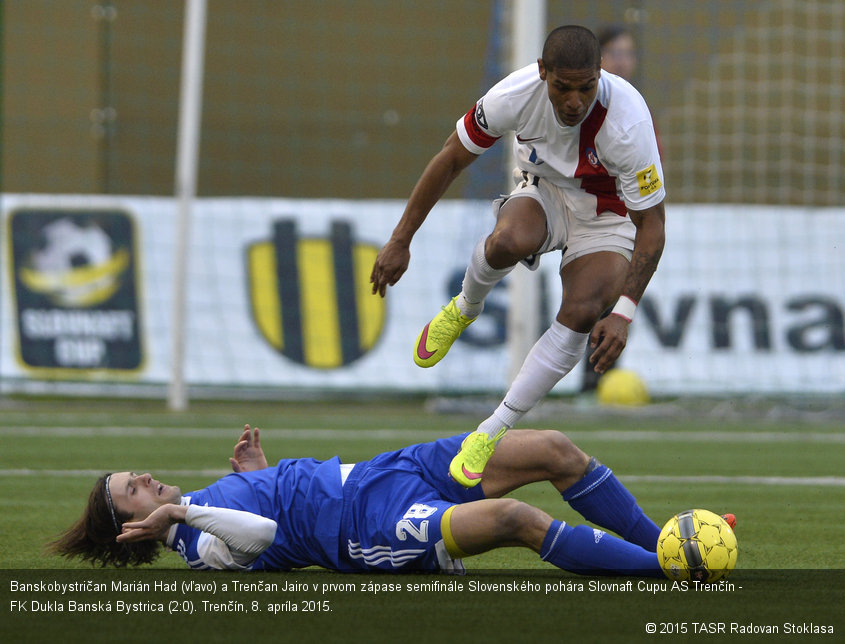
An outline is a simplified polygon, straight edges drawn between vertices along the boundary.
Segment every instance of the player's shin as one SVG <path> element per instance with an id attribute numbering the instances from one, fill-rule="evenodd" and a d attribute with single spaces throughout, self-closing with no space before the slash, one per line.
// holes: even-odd
<path id="1" fill-rule="evenodd" d="M 589 334 L 576 332 L 555 321 L 551 326 L 535 344 L 526 358 L 517 376 L 514 380 L 503 401 L 491 416 L 479 426 L 478 431 L 492 435 L 503 427 L 510 428 L 528 411 L 554 387 L 557 382 L 570 372 L 582 357 Z"/>
<path id="2" fill-rule="evenodd" d="M 494 269 L 488 263 L 485 256 L 485 239 L 482 239 L 475 247 L 462 284 L 462 290 L 456 302 L 462 314 L 468 317 L 474 317 L 481 313 L 484 300 L 495 285 L 512 271 L 514 266 L 501 269 Z"/>
<path id="3" fill-rule="evenodd" d="M 644 512 L 637 503 L 635 498 L 614 475 L 611 469 L 592 458 L 587 472 L 581 480 L 562 492 L 563 499 L 589 521 L 621 535 L 625 540 L 638 545 L 650 551 L 655 552 L 660 529 Z"/>
<path id="4" fill-rule="evenodd" d="M 581 574 L 609 574 L 660 577 L 664 576 L 655 553 L 586 525 L 570 526 L 563 522 L 553 521 L 543 542 L 540 552 L 541 558 L 564 570 Z"/>

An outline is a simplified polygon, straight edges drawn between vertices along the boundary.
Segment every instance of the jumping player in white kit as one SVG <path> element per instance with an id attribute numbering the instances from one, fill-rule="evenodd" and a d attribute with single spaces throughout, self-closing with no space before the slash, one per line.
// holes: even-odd
<path id="1" fill-rule="evenodd" d="M 378 255 L 371 276 L 373 292 L 384 296 L 386 287 L 395 285 L 410 264 L 410 241 L 433 207 L 462 170 L 507 133 L 514 132 L 517 186 L 509 196 L 496 202 L 497 219 L 494 231 L 476 246 L 465 275 L 461 292 L 424 327 L 414 348 L 414 360 L 420 367 L 431 367 L 442 359 L 463 330 L 481 313 L 486 295 L 521 261 L 535 268 L 541 254 L 561 250 L 562 301 L 555 321 L 533 347 L 499 407 L 464 441 L 449 470 L 452 477 L 467 488 L 478 484 L 498 440 L 579 362 L 588 341 L 594 349 L 591 360 L 597 373 L 603 373 L 619 356 L 627 342 L 628 327 L 661 256 L 664 244 L 664 197 L 663 174 L 651 116 L 642 96 L 625 80 L 601 70 L 600 45 L 592 32 L 580 26 L 563 26 L 549 33 L 540 60 L 500 81 L 457 122 L 456 129 L 424 170 L 392 235 Z M 601 313 L 613 305 L 612 314 L 600 320 Z"/>

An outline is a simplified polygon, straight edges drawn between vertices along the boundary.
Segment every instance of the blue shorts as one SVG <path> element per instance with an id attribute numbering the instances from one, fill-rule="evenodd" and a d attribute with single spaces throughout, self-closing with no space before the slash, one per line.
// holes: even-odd
<path id="1" fill-rule="evenodd" d="M 344 484 L 344 505 L 341 530 L 341 558 L 349 566 L 348 570 L 372 570 L 395 571 L 426 570 L 463 571 L 462 563 L 447 552 L 446 544 L 452 540 L 448 530 L 448 514 L 453 506 L 485 498 L 480 485 L 468 490 L 450 478 L 448 472 L 449 464 L 459 448 L 465 434 L 429 443 L 414 445 L 395 452 L 386 453 L 355 466 Z M 445 536 L 441 524 L 445 513 L 447 517 Z"/>

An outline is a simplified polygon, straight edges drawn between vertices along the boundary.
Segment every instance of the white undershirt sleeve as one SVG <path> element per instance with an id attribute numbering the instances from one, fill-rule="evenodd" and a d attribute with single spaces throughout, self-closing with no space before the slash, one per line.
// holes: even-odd
<path id="1" fill-rule="evenodd" d="M 277 525 L 274 520 L 249 512 L 224 508 L 195 505 L 189 505 L 184 522 L 191 527 L 218 538 L 228 547 L 235 562 L 242 565 L 253 560 L 271 545 L 274 541 Z"/>

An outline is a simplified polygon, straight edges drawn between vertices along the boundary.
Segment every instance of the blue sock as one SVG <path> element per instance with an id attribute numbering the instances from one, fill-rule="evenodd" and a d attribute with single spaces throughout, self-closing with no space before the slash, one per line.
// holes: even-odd
<path id="1" fill-rule="evenodd" d="M 656 555 L 638 546 L 586 525 L 572 527 L 563 522 L 554 520 L 544 539 L 540 553 L 541 558 L 567 571 L 583 574 L 637 575 L 655 577 L 665 577 Z"/>
<path id="2" fill-rule="evenodd" d="M 638 545 L 650 551 L 655 552 L 660 529 L 643 511 L 637 504 L 632 494 L 625 488 L 608 467 L 593 460 L 597 466 L 580 480 L 562 493 L 562 498 L 566 501 L 587 520 L 622 536 L 625 540 Z"/>

